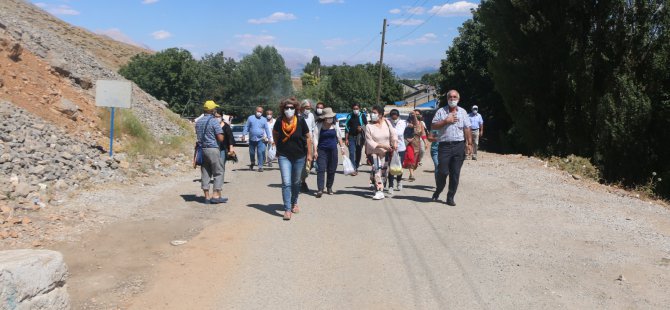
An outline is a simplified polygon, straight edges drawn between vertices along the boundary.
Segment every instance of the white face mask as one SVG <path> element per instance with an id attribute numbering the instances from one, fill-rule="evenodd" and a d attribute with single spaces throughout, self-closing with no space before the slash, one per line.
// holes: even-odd
<path id="1" fill-rule="evenodd" d="M 303 110 L 305 111 L 303 112 L 305 116 L 308 116 L 310 114 L 310 110 L 306 109 L 307 110 Z"/>
<path id="2" fill-rule="evenodd" d="M 267 115 L 267 119 L 270 120 L 272 119 L 272 115 Z"/>
<path id="3" fill-rule="evenodd" d="M 285 113 L 286 117 L 291 118 L 293 118 L 295 114 L 295 110 L 285 110 Z"/>
<path id="4" fill-rule="evenodd" d="M 353 110 L 354 115 L 357 115 L 361 112 L 359 110 Z"/>
<path id="5" fill-rule="evenodd" d="M 332 124 L 333 120 L 332 118 L 328 118 L 324 120 L 326 121 L 325 122 L 329 124 Z"/>
<path id="6" fill-rule="evenodd" d="M 262 116 L 262 112 L 256 112 L 255 114 L 257 118 L 260 118 Z"/>
<path id="7" fill-rule="evenodd" d="M 378 114 L 376 113 L 371 113 L 370 115 L 371 121 L 376 122 L 379 118 Z"/>
<path id="8" fill-rule="evenodd" d="M 448 101 L 448 103 L 449 107 L 453 108 L 456 107 L 459 101 L 457 100 L 450 100 L 452 101 Z"/>
<path id="9" fill-rule="evenodd" d="M 317 114 L 322 114 L 323 113 L 323 109 L 319 108 L 316 109 Z"/>

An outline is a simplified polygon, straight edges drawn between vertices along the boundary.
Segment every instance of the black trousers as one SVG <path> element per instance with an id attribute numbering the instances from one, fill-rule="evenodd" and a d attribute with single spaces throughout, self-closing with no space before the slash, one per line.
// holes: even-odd
<path id="1" fill-rule="evenodd" d="M 457 190 L 459 182 L 460 173 L 465 157 L 465 145 L 464 140 L 456 143 L 444 142 L 439 143 L 438 150 L 438 163 L 437 172 L 435 176 L 436 186 L 435 196 L 439 196 L 445 188 L 447 176 L 449 177 L 449 185 L 447 195 L 447 200 L 453 200 Z"/>
<path id="2" fill-rule="evenodd" d="M 326 188 L 332 188 L 338 164 L 338 148 L 336 147 L 332 149 L 328 149 L 318 148 L 318 157 L 317 161 L 318 165 L 317 170 L 317 187 L 319 191 L 324 191 L 324 178 L 327 174 L 326 184 Z"/>

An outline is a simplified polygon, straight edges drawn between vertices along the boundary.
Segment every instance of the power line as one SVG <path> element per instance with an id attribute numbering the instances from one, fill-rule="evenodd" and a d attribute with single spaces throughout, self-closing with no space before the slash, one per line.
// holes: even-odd
<path id="1" fill-rule="evenodd" d="M 352 59 L 356 56 L 357 56 L 365 49 L 377 39 L 381 34 L 381 33 L 374 35 L 366 44 L 355 53 L 346 59 Z"/>
<path id="2" fill-rule="evenodd" d="M 403 25 L 413 17 L 416 15 L 416 11 L 414 10 L 413 10 L 412 14 L 399 23 L 399 25 Z M 410 8 L 410 9 L 415 9 L 416 7 L 416 3 L 421 0 L 417 0 Z M 424 0 L 420 6 L 421 7 L 422 7 L 430 0 Z"/>
<path id="3" fill-rule="evenodd" d="M 440 10 L 436 10 L 433 14 L 428 17 L 425 21 L 418 25 L 413 29 L 409 32 L 402 36 L 397 38 L 390 42 L 391 43 L 397 42 L 407 37 L 412 34 L 432 19 Z"/>

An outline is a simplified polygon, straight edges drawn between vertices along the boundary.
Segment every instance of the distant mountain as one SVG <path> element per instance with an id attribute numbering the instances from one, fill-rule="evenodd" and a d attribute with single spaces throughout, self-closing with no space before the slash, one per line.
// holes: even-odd
<path id="1" fill-rule="evenodd" d="M 416 80 L 421 79 L 422 76 L 426 74 L 430 74 L 434 73 L 439 72 L 439 69 L 433 68 L 423 68 L 425 69 L 416 70 L 412 71 L 399 69 L 396 69 L 396 75 L 401 79 L 414 79 Z"/>

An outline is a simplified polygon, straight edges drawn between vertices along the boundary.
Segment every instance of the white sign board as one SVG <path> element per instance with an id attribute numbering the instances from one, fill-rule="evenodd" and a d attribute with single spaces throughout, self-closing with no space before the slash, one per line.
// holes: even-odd
<path id="1" fill-rule="evenodd" d="M 129 81 L 107 80 L 97 80 L 96 85 L 96 106 L 107 107 L 130 108 L 131 104 L 132 85 Z"/>

